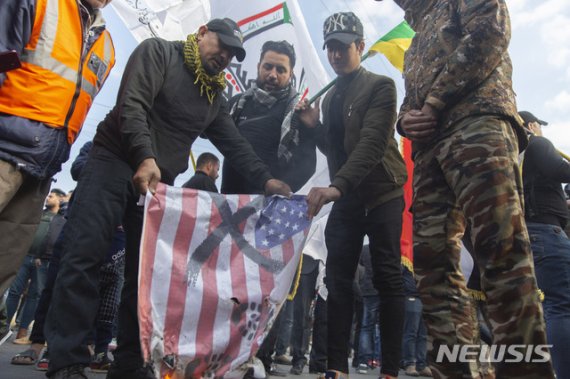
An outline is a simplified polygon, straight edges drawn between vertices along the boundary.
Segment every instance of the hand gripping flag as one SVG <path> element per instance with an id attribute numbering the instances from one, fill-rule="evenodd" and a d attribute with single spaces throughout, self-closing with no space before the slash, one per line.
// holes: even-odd
<path id="1" fill-rule="evenodd" d="M 142 350 L 145 361 L 153 361 L 160 378 L 214 378 L 242 376 L 241 365 L 255 354 L 286 297 L 292 282 L 310 224 L 307 218 L 307 205 L 304 196 L 294 196 L 290 199 L 257 195 L 226 195 L 171 187 L 160 184 L 154 196 L 147 195 L 141 249 L 139 285 L 139 318 Z"/>

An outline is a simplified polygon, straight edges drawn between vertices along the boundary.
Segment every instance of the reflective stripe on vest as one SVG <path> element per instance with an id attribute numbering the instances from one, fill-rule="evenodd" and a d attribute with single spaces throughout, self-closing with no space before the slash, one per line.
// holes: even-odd
<path id="1" fill-rule="evenodd" d="M 0 112 L 6 113 L 41 122 L 56 128 L 67 127 L 68 143 L 73 143 L 80 130 L 95 96 L 101 88 L 115 62 L 114 49 L 109 33 L 103 30 L 86 53 L 84 51 L 83 30 L 80 12 L 76 1 L 62 0 L 38 0 L 34 24 L 30 39 L 21 54 L 22 67 L 7 73 L 4 83 L 0 90 Z"/>

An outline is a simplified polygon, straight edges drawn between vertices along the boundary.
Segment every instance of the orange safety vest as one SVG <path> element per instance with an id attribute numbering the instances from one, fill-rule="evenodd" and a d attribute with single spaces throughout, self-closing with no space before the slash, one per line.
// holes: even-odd
<path id="1" fill-rule="evenodd" d="M 101 88 L 115 62 L 114 47 L 109 33 L 105 30 L 100 35 L 88 51 L 84 51 L 85 38 L 90 32 L 84 32 L 78 1 L 72 0 L 37 0 L 35 19 L 30 39 L 21 54 L 22 68 L 6 72 L 6 78 L 0 89 L 0 112 L 38 121 L 55 128 L 67 128 L 67 139 L 71 145 L 77 138 L 94 98 Z M 92 25 L 92 29 L 98 25 Z"/>

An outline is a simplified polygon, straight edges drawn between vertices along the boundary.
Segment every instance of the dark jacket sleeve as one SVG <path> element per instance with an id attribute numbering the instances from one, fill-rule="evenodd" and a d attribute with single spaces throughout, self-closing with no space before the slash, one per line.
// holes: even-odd
<path id="1" fill-rule="evenodd" d="M 570 163 L 564 160 L 556 150 L 553 144 L 547 138 L 541 137 L 531 137 L 533 141 L 528 147 L 528 150 L 525 154 L 533 157 L 532 163 L 540 174 L 549 179 L 562 183 L 566 183 L 570 182 Z"/>
<path id="2" fill-rule="evenodd" d="M 15 50 L 20 56 L 30 37 L 33 26 L 35 14 L 35 0 L 0 0 L 0 52 Z M 0 73 L 0 85 L 2 85 L 5 78 L 5 74 Z"/>
<path id="3" fill-rule="evenodd" d="M 44 245 L 42 246 L 40 258 L 48 259 L 52 256 L 55 243 L 57 240 L 62 229 L 66 222 L 66 218 L 60 214 L 56 214 L 52 219 L 51 223 L 50 221 L 48 232 L 46 237 L 44 240 Z"/>
<path id="4" fill-rule="evenodd" d="M 206 135 L 218 150 L 223 154 L 225 159 L 232 163 L 232 165 L 239 168 L 241 174 L 255 184 L 263 191 L 265 183 L 269 180 L 273 178 L 264 162 L 256 155 L 249 143 L 239 132 L 228 112 L 227 102 L 225 100 L 215 120 L 209 125 L 205 132 Z"/>
<path id="5" fill-rule="evenodd" d="M 165 71 L 168 66 L 168 56 L 164 43 L 157 39 L 146 39 L 132 53 L 126 66 L 117 97 L 116 105 L 119 116 L 119 129 L 123 148 L 129 158 L 131 164 L 136 168 L 144 159 L 156 157 L 152 147 L 150 128 L 147 121 L 147 115 L 153 106 L 154 100 L 161 89 L 164 81 Z"/>
<path id="6" fill-rule="evenodd" d="M 393 137 L 396 118 L 396 92 L 394 83 L 391 79 L 384 77 L 376 81 L 371 91 L 372 97 L 366 112 L 363 116 L 359 140 L 345 163 L 336 174 L 332 184 L 344 194 L 348 193 L 359 185 L 382 160 L 386 151 L 389 139 Z"/>
<path id="7" fill-rule="evenodd" d="M 81 175 L 84 166 L 88 159 L 89 153 L 93 145 L 93 141 L 87 141 L 81 148 L 79 154 L 75 159 L 72 164 L 71 170 L 70 170 L 73 180 L 78 181 Z"/>

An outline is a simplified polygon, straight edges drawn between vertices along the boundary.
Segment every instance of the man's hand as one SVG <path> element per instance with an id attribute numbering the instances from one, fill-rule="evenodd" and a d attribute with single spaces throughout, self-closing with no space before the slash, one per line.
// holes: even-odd
<path id="1" fill-rule="evenodd" d="M 153 194 L 155 193 L 157 184 L 158 184 L 161 178 L 161 174 L 159 169 L 154 158 L 147 158 L 141 162 L 136 172 L 133 177 L 133 182 L 137 190 L 140 194 L 145 195 L 148 190 Z"/>
<path id="2" fill-rule="evenodd" d="M 42 266 L 42 262 L 40 258 L 35 258 L 34 261 L 35 267 L 38 268 Z"/>
<path id="3" fill-rule="evenodd" d="M 318 214 L 324 204 L 340 199 L 342 195 L 339 189 L 335 187 L 313 187 L 307 196 L 308 208 L 308 215 L 309 219 L 311 219 Z"/>
<path id="4" fill-rule="evenodd" d="M 421 110 L 411 110 L 402 117 L 400 121 L 400 125 L 406 135 L 407 138 L 415 142 L 425 143 L 430 141 L 436 131 L 437 121 L 437 115 L 434 109 L 430 106 L 426 104 Z"/>
<path id="5" fill-rule="evenodd" d="M 313 128 L 317 126 L 319 120 L 320 112 L 320 97 L 315 102 L 315 104 L 312 108 L 309 104 L 308 100 L 306 99 L 300 102 L 295 106 L 295 110 L 297 113 L 300 121 L 308 128 Z"/>
<path id="6" fill-rule="evenodd" d="M 266 182 L 264 186 L 264 190 L 266 195 L 281 195 L 290 198 L 292 194 L 292 191 L 289 185 L 282 181 L 275 179 L 271 179 Z"/>

